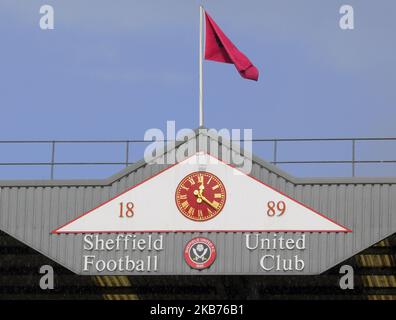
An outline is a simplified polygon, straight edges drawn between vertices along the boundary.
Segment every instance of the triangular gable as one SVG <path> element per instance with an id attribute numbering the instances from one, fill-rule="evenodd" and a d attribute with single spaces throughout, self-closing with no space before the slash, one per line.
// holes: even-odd
<path id="1" fill-rule="evenodd" d="M 251 176 L 246 174 L 206 153 L 200 152 L 187 159 L 165 169 L 154 176 L 132 187 L 106 202 L 51 232 L 54 233 L 103 233 L 166 232 L 189 232 L 193 231 L 210 232 L 349 232 L 352 231 L 325 216 Z M 187 218 L 181 211 L 177 201 L 177 189 L 183 179 L 194 172 L 207 172 L 220 179 L 225 189 L 224 195 L 225 199 L 221 211 L 212 218 L 202 221 Z M 191 207 L 198 209 L 193 196 L 189 201 L 187 209 Z M 130 209 L 134 212 L 132 217 L 127 217 L 125 212 Z M 198 190 L 198 185 L 185 184 L 189 187 Z M 133 203 L 128 210 L 127 203 Z M 211 199 L 208 203 L 215 200 Z"/>

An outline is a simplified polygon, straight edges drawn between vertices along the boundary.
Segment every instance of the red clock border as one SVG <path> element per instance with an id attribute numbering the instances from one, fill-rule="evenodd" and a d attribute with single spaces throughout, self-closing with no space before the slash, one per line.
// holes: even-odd
<path id="1" fill-rule="evenodd" d="M 213 219 L 219 215 L 224 208 L 226 204 L 227 197 L 227 193 L 225 185 L 221 179 L 216 175 L 212 173 L 209 171 L 204 171 L 200 170 L 198 171 L 194 171 L 187 174 L 181 179 L 177 186 L 175 190 L 175 196 L 174 198 L 176 207 L 179 213 L 184 217 L 192 221 L 197 222 L 205 222 Z M 193 219 L 187 216 L 181 212 L 177 203 L 177 191 L 179 188 L 180 184 L 184 181 L 186 177 L 194 174 L 198 174 L 199 173 L 203 173 L 212 175 L 223 185 L 224 189 L 224 203 L 222 207 L 219 212 L 215 215 L 207 219 L 203 220 L 199 220 Z"/>

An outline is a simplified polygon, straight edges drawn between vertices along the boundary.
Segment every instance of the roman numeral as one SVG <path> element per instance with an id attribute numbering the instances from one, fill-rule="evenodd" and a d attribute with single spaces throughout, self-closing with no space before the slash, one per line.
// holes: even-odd
<path id="1" fill-rule="evenodd" d="M 212 190 L 215 190 L 219 188 L 219 185 L 218 184 L 214 186 L 213 185 Z"/>
<path id="2" fill-rule="evenodd" d="M 221 198 L 224 196 L 220 193 L 216 193 L 215 195 L 214 193 L 214 198 Z"/>

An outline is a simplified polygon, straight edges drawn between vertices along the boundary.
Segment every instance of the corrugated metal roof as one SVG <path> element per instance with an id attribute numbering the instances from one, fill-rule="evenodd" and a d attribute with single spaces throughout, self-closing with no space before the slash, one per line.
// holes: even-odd
<path id="1" fill-rule="evenodd" d="M 307 264 L 304 274 L 318 274 L 343 261 L 366 248 L 394 233 L 396 229 L 396 178 L 297 179 L 258 158 L 253 157 L 253 167 L 251 175 L 320 212 L 325 212 L 328 217 L 352 229 L 353 233 L 307 233 L 307 248 L 302 254 Z M 58 181 L 0 182 L 0 229 L 61 264 L 76 273 L 82 273 L 82 235 L 51 235 L 50 231 L 109 199 L 131 186 L 136 184 L 160 171 L 165 165 L 149 165 L 143 161 L 104 181 Z M 242 248 L 243 233 L 179 233 L 177 234 L 164 234 L 167 252 L 159 252 L 161 274 L 262 274 L 258 261 L 260 252 L 250 253 Z M 218 261 L 212 268 L 201 271 L 190 269 L 182 260 L 183 247 L 188 240 L 197 235 L 204 236 L 215 241 L 218 249 Z M 99 253 L 107 259 L 119 257 L 117 252 Z M 289 233 L 284 236 L 296 239 L 299 233 Z M 292 258 L 292 252 L 285 251 L 284 258 Z M 136 252 L 136 258 L 143 257 L 145 253 Z M 106 234 L 103 238 L 113 238 L 115 234 Z M 301 272 L 290 272 L 287 274 L 301 274 Z M 283 272 L 273 272 L 273 274 L 286 274 Z"/>

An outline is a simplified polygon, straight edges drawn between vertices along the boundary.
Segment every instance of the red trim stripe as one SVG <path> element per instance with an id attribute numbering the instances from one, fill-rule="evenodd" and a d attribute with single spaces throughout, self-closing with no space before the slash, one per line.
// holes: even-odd
<path id="1" fill-rule="evenodd" d="M 81 215 L 52 231 L 51 234 L 64 234 L 71 233 L 69 234 L 88 233 L 161 233 L 165 233 L 208 232 L 339 232 L 350 233 L 352 230 L 338 223 L 319 212 L 294 199 L 284 193 L 261 181 L 255 177 L 245 173 L 240 169 L 231 164 L 229 164 L 207 152 L 203 153 L 236 170 L 278 193 L 295 202 L 316 214 L 344 229 L 345 230 L 207 230 L 203 231 L 199 230 L 158 230 L 136 231 L 76 231 L 68 232 L 59 230 L 67 226 L 86 215 L 110 202 L 142 184 L 154 178 L 160 174 L 174 167 L 174 166 L 182 163 L 197 155 L 198 153 L 188 157 L 182 161 L 169 166 L 159 171 L 159 172 L 152 176 L 127 189 L 121 193 Z"/>

